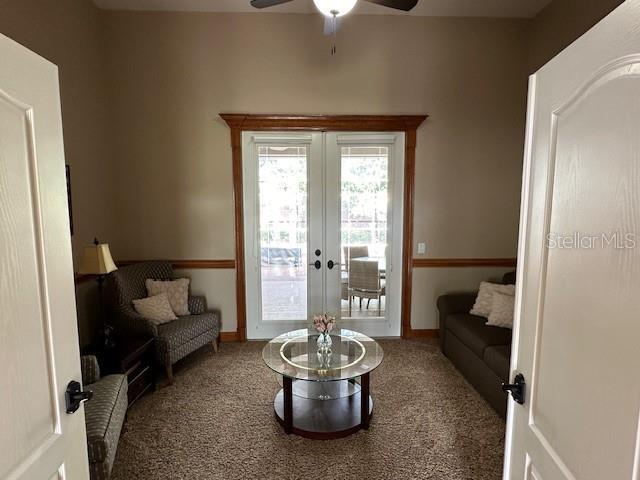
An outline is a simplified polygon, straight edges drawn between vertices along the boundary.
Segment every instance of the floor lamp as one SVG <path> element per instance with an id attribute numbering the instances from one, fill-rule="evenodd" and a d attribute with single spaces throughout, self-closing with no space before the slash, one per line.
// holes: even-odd
<path id="1" fill-rule="evenodd" d="M 99 312 L 101 328 L 100 334 L 102 337 L 104 349 L 112 348 L 114 345 L 113 334 L 112 336 L 113 327 L 105 322 L 105 314 L 103 300 L 103 288 L 105 276 L 111 272 L 117 270 L 117 268 L 112 258 L 108 244 L 101 244 L 96 237 L 92 245 L 84 248 L 83 260 L 80 273 L 84 274 L 95 275 L 98 287 L 99 305 Z"/>

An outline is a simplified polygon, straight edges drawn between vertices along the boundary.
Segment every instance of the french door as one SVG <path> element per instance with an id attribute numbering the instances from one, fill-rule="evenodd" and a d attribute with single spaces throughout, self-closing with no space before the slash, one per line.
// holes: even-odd
<path id="1" fill-rule="evenodd" d="M 312 315 L 325 312 L 337 317 L 340 327 L 351 328 L 373 336 L 400 336 L 400 316 L 402 204 L 404 133 L 303 132 L 287 133 L 243 132 L 243 166 L 247 335 L 251 339 L 270 338 L 281 333 L 309 325 Z"/>

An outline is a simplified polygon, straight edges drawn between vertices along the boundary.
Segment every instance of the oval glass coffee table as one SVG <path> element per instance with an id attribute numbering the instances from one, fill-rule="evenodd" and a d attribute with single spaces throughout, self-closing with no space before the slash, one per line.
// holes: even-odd
<path id="1" fill-rule="evenodd" d="M 368 428 L 373 409 L 373 400 L 370 395 L 369 375 L 383 361 L 383 349 L 376 341 L 360 333 L 345 329 L 337 330 L 331 333 L 331 351 L 320 352 L 317 343 L 319 335 L 315 330 L 302 329 L 283 334 L 270 341 L 263 349 L 263 358 L 267 366 L 282 377 L 282 388 L 275 397 L 274 406 L 276 418 L 283 426 L 286 433 L 293 433 L 307 438 L 324 439 L 340 438 Z"/>

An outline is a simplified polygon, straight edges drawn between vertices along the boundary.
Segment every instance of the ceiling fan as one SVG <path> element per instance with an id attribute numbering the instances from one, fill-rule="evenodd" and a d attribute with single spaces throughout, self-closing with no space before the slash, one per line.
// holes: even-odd
<path id="1" fill-rule="evenodd" d="M 339 18 L 350 12 L 355 6 L 358 0 L 313 0 L 316 7 L 325 17 L 325 26 L 324 31 L 325 35 L 335 35 L 339 27 Z M 363 0 L 371 3 L 402 11 L 409 11 L 415 7 L 419 0 Z M 294 0 L 251 0 L 251 5 L 256 8 L 262 9 L 290 2 Z M 335 53 L 335 45 L 332 49 L 332 54 Z"/>
<path id="2" fill-rule="evenodd" d="M 357 0 L 313 0 L 316 7 L 326 16 L 342 16 L 350 12 L 357 2 Z M 372 3 L 399 10 L 406 11 L 413 9 L 419 0 L 364 0 Z M 250 0 L 253 7 L 260 9 L 287 3 L 294 0 Z"/>

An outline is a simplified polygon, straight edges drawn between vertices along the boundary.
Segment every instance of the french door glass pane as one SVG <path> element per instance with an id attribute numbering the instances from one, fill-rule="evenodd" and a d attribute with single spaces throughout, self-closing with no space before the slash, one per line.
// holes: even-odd
<path id="1" fill-rule="evenodd" d="M 388 147 L 373 146 L 341 147 L 341 211 L 340 215 L 342 268 L 341 275 L 341 309 L 343 318 L 385 317 L 385 289 L 389 196 L 389 152 Z"/>
<path id="2" fill-rule="evenodd" d="M 273 320 L 302 320 L 307 318 L 307 263 L 308 201 L 307 162 L 308 156 L 307 146 L 259 146 L 258 151 L 259 216 L 259 235 L 261 262 L 261 283 L 262 319 L 266 321 Z"/>

